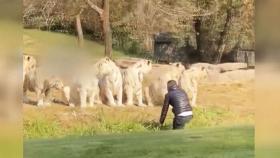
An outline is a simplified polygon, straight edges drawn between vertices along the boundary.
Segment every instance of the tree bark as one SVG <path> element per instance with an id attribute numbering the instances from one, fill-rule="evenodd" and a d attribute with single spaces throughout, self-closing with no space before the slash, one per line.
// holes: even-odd
<path id="1" fill-rule="evenodd" d="M 76 28 L 78 39 L 78 43 L 79 47 L 83 47 L 84 40 L 83 36 L 83 32 L 81 23 L 80 14 L 77 14 L 76 17 Z"/>
<path id="2" fill-rule="evenodd" d="M 196 40 L 197 50 L 199 52 L 201 48 L 200 46 L 201 38 L 201 18 L 200 17 L 196 17 L 198 18 L 194 19 L 194 27 L 196 36 Z"/>
<path id="3" fill-rule="evenodd" d="M 102 22 L 103 28 L 105 48 L 105 56 L 107 56 L 111 58 L 112 54 L 112 35 L 110 23 L 109 14 L 110 10 L 109 9 L 109 0 L 103 0 L 103 9 L 100 8 L 94 4 L 89 0 L 85 0 L 86 3 L 99 14 L 100 17 Z"/>
<path id="4" fill-rule="evenodd" d="M 109 16 L 109 0 L 104 0 L 103 13 L 103 26 L 105 41 L 105 56 L 107 56 L 111 58 L 112 56 L 112 34 L 110 25 Z"/>
<path id="5" fill-rule="evenodd" d="M 103 9 L 99 8 L 98 6 L 91 2 L 91 0 L 85 0 L 86 3 L 99 14 L 102 19 L 103 12 Z"/>
<path id="6" fill-rule="evenodd" d="M 227 12 L 226 20 L 224 26 L 223 30 L 220 34 L 220 37 L 218 42 L 218 46 L 217 53 L 214 63 L 218 64 L 219 63 L 221 62 L 222 56 L 224 52 L 225 46 L 226 46 L 225 43 L 226 34 L 228 33 L 230 25 L 230 21 L 232 17 L 232 9 L 228 9 Z"/>

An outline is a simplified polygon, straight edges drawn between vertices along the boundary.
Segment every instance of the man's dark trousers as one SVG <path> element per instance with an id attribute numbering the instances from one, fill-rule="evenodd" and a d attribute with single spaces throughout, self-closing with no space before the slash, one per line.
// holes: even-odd
<path id="1" fill-rule="evenodd" d="M 173 127 L 174 131 L 176 129 L 184 129 L 186 123 L 190 122 L 190 120 L 194 117 L 191 115 L 189 116 L 176 116 L 173 120 Z"/>

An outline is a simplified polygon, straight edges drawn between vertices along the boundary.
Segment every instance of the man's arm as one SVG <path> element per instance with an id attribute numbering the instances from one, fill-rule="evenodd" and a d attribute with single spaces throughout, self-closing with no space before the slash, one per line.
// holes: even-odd
<path id="1" fill-rule="evenodd" d="M 164 102 L 161 113 L 160 120 L 160 124 L 163 124 L 167 114 L 169 106 L 169 97 L 167 93 L 165 96 Z"/>

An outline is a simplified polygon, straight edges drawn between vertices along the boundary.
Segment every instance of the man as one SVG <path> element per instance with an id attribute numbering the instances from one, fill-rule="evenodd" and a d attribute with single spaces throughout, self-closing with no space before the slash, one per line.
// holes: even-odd
<path id="1" fill-rule="evenodd" d="M 172 112 L 173 112 L 175 116 L 173 120 L 173 129 L 183 129 L 186 123 L 187 123 L 191 120 L 193 116 L 192 112 L 192 108 L 190 104 L 189 105 L 189 100 L 187 95 L 186 92 L 178 87 L 176 81 L 172 80 L 169 80 L 167 84 L 168 92 L 165 96 L 164 105 L 163 104 L 160 120 L 160 124 L 163 124 L 166 117 L 168 111 L 169 105 L 170 104 L 173 108 Z"/>

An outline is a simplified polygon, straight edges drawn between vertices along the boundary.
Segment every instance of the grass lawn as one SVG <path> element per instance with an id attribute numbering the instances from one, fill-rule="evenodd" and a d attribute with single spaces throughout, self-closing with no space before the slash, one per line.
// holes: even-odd
<path id="1" fill-rule="evenodd" d="M 154 122 L 158 120 L 161 109 L 160 107 L 147 108 L 129 107 L 117 109 L 118 108 L 110 108 L 102 105 L 84 110 L 56 105 L 43 108 L 39 108 L 28 105 L 24 105 L 23 113 L 24 113 L 23 125 L 24 129 L 24 158 L 31 158 L 126 158 L 139 157 L 148 158 L 152 157 L 169 158 L 185 157 L 190 158 L 203 158 L 207 157 L 218 158 L 247 158 L 254 157 L 254 130 L 253 126 L 239 126 L 245 124 L 253 125 L 254 112 L 252 104 L 253 84 L 243 83 L 245 84 L 209 85 L 200 85 L 199 89 L 198 104 L 203 106 L 194 109 L 195 117 L 189 125 L 188 129 L 180 131 L 160 131 Z M 98 59 L 104 55 L 104 45 L 92 41 L 86 40 L 82 48 L 78 47 L 76 37 L 64 34 L 24 29 L 23 33 L 24 49 L 24 53 L 35 55 L 41 64 L 43 60 L 50 60 L 54 69 L 60 69 L 57 65 L 67 67 L 67 63 L 73 62 L 78 63 L 81 61 L 77 57 L 84 55 L 92 60 Z M 127 54 L 119 51 L 113 50 L 113 59 L 128 57 Z M 172 116 L 170 111 L 166 123 L 168 128 L 172 121 Z"/>
<path id="2" fill-rule="evenodd" d="M 247 158 L 254 157 L 254 128 L 251 126 L 235 126 L 233 127 L 199 128 L 177 131 L 170 131 L 150 132 L 134 133 L 118 135 L 101 135 L 82 137 L 68 137 L 56 139 L 34 139 L 25 141 L 24 146 L 24 157 L 27 158 L 105 158 L 130 158 L 134 157 L 141 158 L 152 158 L 150 157 L 171 158 L 183 157 L 190 158 Z"/>
<path id="3" fill-rule="evenodd" d="M 88 40 L 84 40 L 84 46 L 81 48 L 79 48 L 76 37 L 72 35 L 66 35 L 68 34 L 50 32 L 46 31 L 42 31 L 34 29 L 24 29 L 23 32 L 23 36 L 24 52 L 27 54 L 38 55 L 42 55 L 49 54 L 47 55 L 56 54 L 64 54 L 68 55 L 72 53 L 77 54 L 85 53 L 88 54 L 93 57 L 99 58 L 104 56 L 104 47 L 102 44 L 92 41 Z M 114 58 L 125 57 L 124 53 L 119 51 L 113 50 L 112 54 Z"/>

